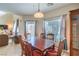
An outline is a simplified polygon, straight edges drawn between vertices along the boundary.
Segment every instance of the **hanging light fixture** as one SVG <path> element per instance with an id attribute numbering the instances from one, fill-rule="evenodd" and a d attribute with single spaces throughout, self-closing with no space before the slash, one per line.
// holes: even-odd
<path id="1" fill-rule="evenodd" d="M 43 12 L 40 11 L 40 4 L 38 2 L 38 11 L 34 14 L 34 18 L 44 18 L 44 16 Z"/>

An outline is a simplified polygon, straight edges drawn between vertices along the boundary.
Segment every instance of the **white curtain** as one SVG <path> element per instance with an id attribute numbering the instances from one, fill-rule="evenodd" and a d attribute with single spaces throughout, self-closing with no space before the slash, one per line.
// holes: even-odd
<path id="1" fill-rule="evenodd" d="M 16 35 L 18 35 L 19 31 L 19 19 L 15 20 L 13 28 L 13 33 Z"/>
<path id="2" fill-rule="evenodd" d="M 63 15 L 61 19 L 61 27 L 60 31 L 61 39 L 62 40 L 66 39 L 66 31 L 65 33 L 66 26 L 65 28 L 66 24 L 65 26 L 66 22 L 66 15 Z"/>

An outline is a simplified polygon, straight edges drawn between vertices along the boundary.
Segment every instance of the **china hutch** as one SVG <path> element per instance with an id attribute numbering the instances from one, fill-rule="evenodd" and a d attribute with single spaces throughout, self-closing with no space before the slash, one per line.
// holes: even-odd
<path id="1" fill-rule="evenodd" d="M 70 55 L 73 56 L 79 56 L 79 9 L 74 10 L 70 11 Z"/>

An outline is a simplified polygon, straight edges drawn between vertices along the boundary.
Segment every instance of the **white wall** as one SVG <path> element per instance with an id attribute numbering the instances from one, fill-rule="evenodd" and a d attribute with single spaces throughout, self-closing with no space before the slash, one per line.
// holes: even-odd
<path id="1" fill-rule="evenodd" d="M 5 24 L 7 20 L 8 20 L 13 17 L 13 16 L 9 14 L 4 14 L 6 15 L 0 16 L 0 24 Z"/>
<path id="2" fill-rule="evenodd" d="M 4 24 L 8 25 L 9 30 L 12 30 L 13 28 L 14 21 L 19 18 L 19 16 L 12 13 L 8 13 L 2 16 L 0 16 L 0 25 L 4 25 Z"/>
<path id="3" fill-rule="evenodd" d="M 19 17 L 20 21 L 19 22 L 19 34 L 24 35 L 24 19 L 21 17 Z"/>
<path id="4" fill-rule="evenodd" d="M 65 14 L 69 14 L 70 9 L 71 10 L 78 9 L 79 7 L 79 3 L 77 4 L 78 3 L 74 4 L 70 4 L 66 6 L 59 8 L 56 9 L 49 12 L 45 14 L 45 18 L 49 18 L 59 16 Z"/>
<path id="5" fill-rule="evenodd" d="M 8 25 L 9 30 L 11 30 L 13 25 L 13 15 L 9 13 L 6 14 L 0 17 L 0 24 L 3 25 L 5 24 Z"/>
<path id="6" fill-rule="evenodd" d="M 43 20 L 38 20 L 36 26 L 36 35 L 39 37 L 41 33 L 45 32 L 43 30 Z"/>

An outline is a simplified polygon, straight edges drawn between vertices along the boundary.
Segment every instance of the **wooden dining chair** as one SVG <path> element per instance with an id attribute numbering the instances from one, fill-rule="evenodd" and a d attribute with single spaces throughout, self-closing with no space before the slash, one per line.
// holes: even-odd
<path id="1" fill-rule="evenodd" d="M 33 47 L 34 49 L 32 51 L 32 55 L 35 56 L 43 56 L 43 51 L 42 51 L 38 49 Z"/>
<path id="2" fill-rule="evenodd" d="M 32 56 L 32 45 L 30 43 L 26 42 L 24 43 L 25 45 L 25 51 L 24 49 L 25 53 L 25 56 Z"/>
<path id="3" fill-rule="evenodd" d="M 22 53 L 21 51 L 21 56 L 24 56 L 22 55 L 27 56 L 41 56 L 42 54 L 42 52 L 34 47 L 32 47 L 32 45 L 30 43 L 26 42 L 21 39 L 21 37 L 20 35 L 19 41 L 21 45 Z M 33 48 L 33 49 L 32 50 L 32 48 Z"/>
<path id="4" fill-rule="evenodd" d="M 64 46 L 64 41 L 61 41 L 59 44 L 59 46 L 57 52 L 54 48 L 54 50 L 50 48 L 51 49 L 46 49 L 46 54 L 44 55 L 49 56 L 61 56 L 62 50 Z"/>
<path id="5" fill-rule="evenodd" d="M 25 47 L 25 52 L 27 55 L 25 56 L 42 56 L 43 54 L 44 53 L 40 50 L 34 47 L 32 47 L 32 45 L 30 43 L 26 42 Z"/>
<path id="6" fill-rule="evenodd" d="M 21 36 L 19 37 L 19 41 L 21 45 L 22 50 L 21 55 L 21 56 L 25 55 L 23 56 L 42 56 L 43 54 L 44 53 L 40 50 L 34 47 L 29 43 L 23 40 Z"/>
<path id="7" fill-rule="evenodd" d="M 22 48 L 22 52 L 21 55 L 24 56 L 22 55 L 27 56 L 32 56 L 32 51 L 31 44 L 25 41 L 21 41 L 22 43 L 21 44 Z"/>
<path id="8" fill-rule="evenodd" d="M 27 56 L 42 56 L 43 55 L 41 50 L 37 49 L 33 47 L 32 46 L 30 43 L 26 42 L 24 44 L 25 46 L 24 51 L 24 55 Z"/>
<path id="9" fill-rule="evenodd" d="M 21 56 L 25 55 L 25 48 L 24 39 L 23 41 L 21 34 L 19 37 L 19 42 L 21 46 Z"/>

